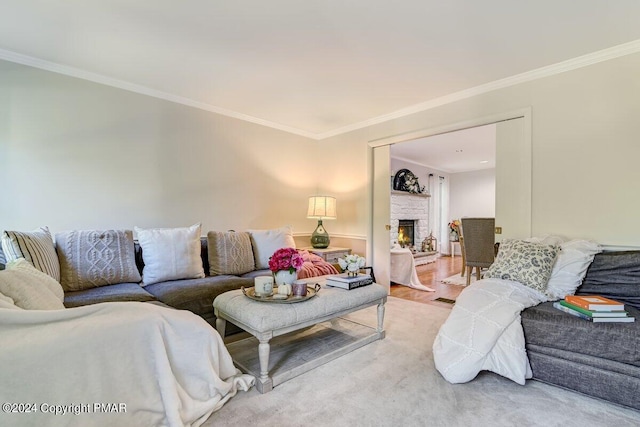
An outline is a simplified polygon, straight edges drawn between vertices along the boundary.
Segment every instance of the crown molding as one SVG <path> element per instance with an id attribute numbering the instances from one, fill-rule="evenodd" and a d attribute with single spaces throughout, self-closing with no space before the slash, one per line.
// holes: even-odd
<path id="1" fill-rule="evenodd" d="M 500 89 L 558 74 L 634 53 L 640 52 L 640 39 L 632 41 L 554 64 L 457 92 L 398 110 L 394 112 L 321 133 L 315 133 L 230 110 L 198 101 L 153 89 L 140 85 L 94 73 L 77 68 L 56 63 L 21 54 L 8 50 L 0 49 L 0 59 L 33 67 L 149 96 L 177 103 L 237 119 L 268 127 L 315 140 L 321 140 L 392 120 Z"/>
<path id="2" fill-rule="evenodd" d="M 121 89 L 132 92 L 157 98 L 177 103 L 249 122 L 312 139 L 318 139 L 316 134 L 292 127 L 223 108 L 147 87 L 76 68 L 48 61 L 6 50 L 0 49 L 0 59 L 49 71 Z"/>
<path id="3" fill-rule="evenodd" d="M 388 121 L 431 109 L 437 107 L 496 90 L 535 80 L 573 70 L 601 62 L 635 53 L 640 52 L 640 39 L 632 41 L 554 64 L 467 89 L 398 110 L 394 112 L 342 127 L 325 133 L 317 134 L 316 138 L 321 140 Z"/>

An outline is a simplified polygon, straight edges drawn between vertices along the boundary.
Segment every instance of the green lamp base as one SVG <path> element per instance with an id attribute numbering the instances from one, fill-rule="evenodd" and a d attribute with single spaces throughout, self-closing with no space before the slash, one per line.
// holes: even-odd
<path id="1" fill-rule="evenodd" d="M 318 224 L 317 227 L 312 234 L 311 239 L 311 244 L 313 248 L 319 249 L 323 249 L 328 247 L 330 242 L 329 236 L 322 224 L 322 220 L 318 220 Z"/>

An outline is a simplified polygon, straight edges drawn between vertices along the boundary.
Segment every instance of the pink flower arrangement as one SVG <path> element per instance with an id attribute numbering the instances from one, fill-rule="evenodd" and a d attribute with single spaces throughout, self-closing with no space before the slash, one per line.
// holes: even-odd
<path id="1" fill-rule="evenodd" d="M 304 261 L 302 257 L 295 248 L 282 248 L 275 251 L 273 255 L 269 259 L 269 268 L 273 273 L 281 270 L 288 270 L 291 274 L 301 269 Z"/>

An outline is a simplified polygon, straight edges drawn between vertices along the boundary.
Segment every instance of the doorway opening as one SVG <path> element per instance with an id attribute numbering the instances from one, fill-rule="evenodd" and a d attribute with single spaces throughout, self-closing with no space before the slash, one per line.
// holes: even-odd
<path id="1" fill-rule="evenodd" d="M 390 205 L 391 148 L 394 144 L 494 123 L 497 123 L 496 138 L 495 215 L 497 223 L 503 230 L 502 238 L 513 238 L 530 237 L 531 230 L 531 108 L 525 108 L 519 110 L 511 111 L 451 124 L 435 128 L 425 129 L 396 135 L 369 142 L 370 152 L 369 166 L 372 183 L 370 190 L 370 240 L 367 244 L 367 251 L 375 265 L 377 281 L 383 285 L 389 286 L 391 252 L 389 219 L 390 215 Z M 430 186 L 435 187 L 440 177 L 434 175 L 430 180 Z M 443 211 L 441 218 L 448 218 Z M 435 214 L 440 209 L 431 209 Z M 439 241 L 440 246 L 445 242 Z M 436 224 L 443 224 L 442 220 Z"/>
<path id="2" fill-rule="evenodd" d="M 449 255 L 452 246 L 448 244 L 450 237 L 449 223 L 464 216 L 471 217 L 495 217 L 495 176 L 496 154 L 496 123 L 397 143 L 390 147 L 390 167 L 392 176 L 398 170 L 408 169 L 415 175 L 420 183 L 424 182 L 430 197 L 419 214 L 426 220 L 427 234 L 433 235 L 440 243 L 439 252 L 443 255 Z M 394 225 L 393 208 L 390 224 Z M 397 205 L 398 201 L 392 200 L 392 204 Z M 414 210 L 410 204 L 407 209 Z"/>

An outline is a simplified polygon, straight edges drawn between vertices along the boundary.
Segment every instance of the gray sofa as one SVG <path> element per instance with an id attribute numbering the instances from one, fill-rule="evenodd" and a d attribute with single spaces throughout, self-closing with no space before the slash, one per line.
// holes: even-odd
<path id="1" fill-rule="evenodd" d="M 227 275 L 210 276 L 207 237 L 201 237 L 201 256 L 205 273 L 205 278 L 175 280 L 156 283 L 141 287 L 139 283 L 122 283 L 114 284 L 72 292 L 65 292 L 64 304 L 67 308 L 105 302 L 135 301 L 162 304 L 179 309 L 188 310 L 200 316 L 215 327 L 215 317 L 213 313 L 213 300 L 219 295 L 227 291 L 238 289 L 244 286 L 253 286 L 254 277 L 261 275 L 271 275 L 270 270 L 255 270 L 241 276 Z M 144 265 L 141 248 L 136 241 L 135 246 L 135 257 L 137 267 L 141 274 Z M 4 268 L 5 260 L 4 255 L 0 247 L 0 269 Z M 229 332 L 234 333 L 235 328 L 231 327 Z"/>
<path id="2" fill-rule="evenodd" d="M 522 313 L 522 323 L 525 335 L 526 347 L 533 373 L 533 379 L 583 393 L 598 398 L 640 410 L 640 251 L 606 252 L 596 255 L 576 295 L 595 294 L 625 302 L 625 308 L 637 321 L 632 323 L 593 323 L 557 310 L 549 302 L 525 309 Z"/>
<path id="3" fill-rule="evenodd" d="M 175 280 L 156 283 L 142 287 L 137 283 L 122 283 L 72 292 L 66 292 L 64 303 L 67 308 L 103 302 L 122 301 L 157 301 L 172 307 L 190 311 L 200 316 L 215 327 L 215 318 L 212 307 L 213 301 L 217 296 L 230 290 L 239 289 L 243 286 L 253 286 L 253 278 L 260 275 L 271 275 L 270 270 L 256 270 L 241 276 L 227 275 L 210 276 L 207 237 L 201 237 L 201 256 L 205 273 L 205 278 Z M 141 274 L 144 264 L 141 247 L 136 241 L 135 246 L 136 265 Z"/>

